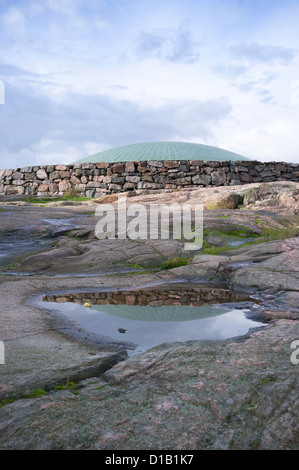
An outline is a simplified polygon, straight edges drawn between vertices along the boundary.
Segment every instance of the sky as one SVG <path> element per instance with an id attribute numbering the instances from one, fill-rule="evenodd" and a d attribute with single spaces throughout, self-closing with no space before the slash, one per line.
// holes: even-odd
<path id="1" fill-rule="evenodd" d="M 0 169 L 71 162 L 106 149 L 139 142 L 162 141 L 183 141 L 217 146 L 260 161 L 274 161 L 299 162 L 299 0 L 15 0 L 0 0 Z"/>

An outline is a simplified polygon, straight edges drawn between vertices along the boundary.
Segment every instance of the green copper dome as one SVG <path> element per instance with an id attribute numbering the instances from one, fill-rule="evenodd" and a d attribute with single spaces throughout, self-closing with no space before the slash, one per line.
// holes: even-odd
<path id="1" fill-rule="evenodd" d="M 92 310 L 98 311 L 115 316 L 129 319 L 142 321 L 167 322 L 189 321 L 191 320 L 208 318 L 217 316 L 224 313 L 227 313 L 231 309 L 221 309 L 207 305 L 196 307 L 177 305 L 155 307 L 147 306 L 115 305 L 111 304 L 106 304 L 104 305 L 92 305 Z"/>
<path id="2" fill-rule="evenodd" d="M 146 143 L 139 143 L 127 145 L 103 151 L 76 161 L 75 163 L 80 163 L 87 162 L 94 163 L 103 162 L 110 163 L 117 162 L 140 161 L 167 160 L 190 160 L 213 161 L 235 161 L 250 160 L 250 159 L 238 154 L 226 150 L 211 146 L 200 144 L 181 142 L 150 142 Z"/>

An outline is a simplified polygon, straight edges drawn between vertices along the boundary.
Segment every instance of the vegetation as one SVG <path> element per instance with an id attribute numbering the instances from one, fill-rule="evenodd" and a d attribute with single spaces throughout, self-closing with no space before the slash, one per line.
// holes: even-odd
<path id="1" fill-rule="evenodd" d="M 166 260 L 159 265 L 155 266 L 162 270 L 166 270 L 175 268 L 180 266 L 184 266 L 188 265 L 189 259 L 186 257 L 178 257 L 167 260 Z"/>
<path id="2" fill-rule="evenodd" d="M 261 383 L 262 384 L 264 384 L 275 381 L 277 379 L 273 377 L 272 377 L 268 379 L 264 379 Z"/>
<path id="3" fill-rule="evenodd" d="M 230 250 L 234 250 L 252 244 L 257 243 L 257 241 L 252 239 L 260 239 L 261 236 L 253 232 L 249 229 L 242 227 L 238 226 L 232 227 L 215 228 L 208 231 L 204 230 L 204 236 L 203 247 L 201 253 L 204 254 L 216 255 L 219 253 Z M 216 244 L 210 243 L 206 241 L 209 235 L 212 235 L 219 239 L 219 243 L 222 239 L 222 244 Z M 230 244 L 230 242 L 241 242 L 238 244 Z M 246 238 L 251 240 L 246 241 Z M 244 244 L 242 242 L 244 238 Z"/>
<path id="4" fill-rule="evenodd" d="M 0 408 L 4 406 L 14 402 L 15 400 L 13 398 L 9 398 L 9 399 L 0 400 Z"/>
<path id="5" fill-rule="evenodd" d="M 260 226 L 262 230 L 261 234 L 254 233 L 248 229 L 237 227 L 233 229 L 230 228 L 214 229 L 204 232 L 204 236 L 205 240 L 210 234 L 223 238 L 223 242 L 220 246 L 218 245 L 211 244 L 204 240 L 203 245 L 202 254 L 207 254 L 216 255 L 219 253 L 230 250 L 234 250 L 246 247 L 252 245 L 277 240 L 282 240 L 299 236 L 299 217 L 293 217 L 290 225 L 290 220 L 283 218 L 276 219 L 276 221 L 281 227 L 272 227 L 268 228 Z M 230 240 L 242 240 L 242 238 L 248 238 L 253 239 L 239 244 L 236 246 L 232 246 L 227 242 Z M 259 223 L 259 219 L 255 219 L 255 223 Z"/>
<path id="6" fill-rule="evenodd" d="M 67 390 L 71 391 L 74 395 L 77 395 L 78 391 L 77 393 L 78 384 L 74 383 L 76 382 L 71 382 L 67 381 L 66 385 L 56 386 L 55 389 L 56 391 L 63 390 Z"/>
<path id="7" fill-rule="evenodd" d="M 69 390 L 75 395 L 77 395 L 77 390 L 78 386 L 79 385 L 74 382 L 69 382 L 68 379 L 66 385 L 57 386 L 55 387 L 55 391 L 64 390 Z M 42 389 L 38 390 L 36 390 L 26 395 L 25 398 L 39 398 L 45 395 L 47 395 L 48 392 Z M 10 398 L 6 399 L 0 400 L 0 408 L 4 406 L 14 402 L 16 400 L 13 398 Z"/>
<path id="8" fill-rule="evenodd" d="M 233 249 L 235 249 L 238 247 L 230 247 L 226 245 L 221 245 L 223 246 L 209 246 L 205 248 L 202 250 L 202 254 L 215 255 L 216 255 L 221 252 Z"/>
<path id="9" fill-rule="evenodd" d="M 46 391 L 41 389 L 42 390 L 38 390 L 34 391 L 31 393 L 27 395 L 26 394 L 26 398 L 38 398 L 47 394 L 47 392 Z"/>
<path id="10" fill-rule="evenodd" d="M 143 266 L 139 265 L 140 264 L 130 263 L 120 263 L 120 265 L 125 266 L 136 268 L 140 269 L 144 269 Z"/>
<path id="11" fill-rule="evenodd" d="M 53 197 L 47 197 L 41 198 L 37 196 L 29 196 L 23 199 L 23 200 L 30 203 L 35 204 L 46 204 L 51 202 L 68 201 L 73 201 L 75 202 L 86 201 L 93 199 L 82 196 L 77 196 L 73 197 L 69 196 Z"/>
<path id="12" fill-rule="evenodd" d="M 279 228 L 263 229 L 263 232 L 262 241 L 266 241 L 279 240 L 296 237 L 299 236 L 299 225 L 294 225 L 283 228 Z"/>
<path id="13" fill-rule="evenodd" d="M 41 197 L 33 195 L 26 196 L 23 200 L 23 201 L 28 202 L 34 204 L 45 204 L 50 202 L 67 201 L 72 201 L 76 202 L 81 201 L 87 201 L 93 199 L 83 196 L 78 195 L 81 194 L 76 190 L 73 189 L 66 192 L 65 192 L 63 196 L 53 197 Z"/>
<path id="14" fill-rule="evenodd" d="M 2 266 L 2 270 L 6 270 L 13 269 L 17 267 L 17 264 L 7 264 Z"/>

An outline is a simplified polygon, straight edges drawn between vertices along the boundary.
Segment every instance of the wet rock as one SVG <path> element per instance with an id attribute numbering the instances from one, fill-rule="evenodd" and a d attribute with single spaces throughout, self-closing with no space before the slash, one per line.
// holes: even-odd
<path id="1" fill-rule="evenodd" d="M 9 360 L 5 370 L 1 368 L 0 389 L 2 398 L 16 397 L 16 401 L 0 409 L 0 449 L 189 449 L 298 449 L 298 366 L 291 362 L 292 342 L 299 338 L 298 306 L 299 302 L 298 237 L 254 245 L 213 255 L 191 254 L 188 265 L 168 270 L 132 275 L 99 276 L 76 278 L 74 272 L 93 272 L 101 266 L 105 269 L 120 267 L 120 263 L 146 263 L 150 266 L 183 253 L 183 243 L 177 240 L 133 241 L 83 239 L 92 233 L 96 219 L 91 216 L 80 221 L 77 237 L 61 236 L 58 241 L 62 245 L 47 253 L 22 260 L 19 269 L 35 272 L 49 265 L 49 273 L 69 274 L 59 277 L 36 276 L 27 281 L 21 277 L 1 278 L 2 309 L 0 321 Z M 73 301 L 79 303 L 91 300 L 73 292 L 77 288 L 87 296 L 98 288 L 97 303 L 126 302 L 131 305 L 159 305 L 165 299 L 151 286 L 166 283 L 169 305 L 176 301 L 185 304 L 203 301 L 191 291 L 210 283 L 204 299 L 217 303 L 221 292 L 221 300 L 232 303 L 239 294 L 241 300 L 253 298 L 258 304 L 245 303 L 252 314 L 269 323 L 259 331 L 229 341 L 193 342 L 163 345 L 128 359 L 112 344 L 94 343 L 86 333 L 50 313 L 26 302 L 29 294 L 43 291 L 50 301 L 67 301 L 72 294 Z M 271 197 L 280 185 L 270 183 L 258 207 L 266 210 L 262 213 L 256 211 L 255 204 L 250 211 L 219 209 L 219 204 L 233 193 L 243 198 L 249 188 L 223 187 L 158 194 L 134 194 L 132 202 L 201 202 L 215 205 L 213 210 L 205 210 L 205 223 L 209 228 L 226 226 L 229 231 L 233 224 L 258 232 L 256 218 L 268 226 L 277 224 L 276 212 L 291 210 L 291 200 L 295 195 L 288 192 L 293 185 L 286 186 L 282 193 Z M 2 229 L 23 229 L 25 220 L 30 221 L 30 233 L 46 234 L 39 215 L 44 208 L 29 211 L 23 206 L 21 221 L 17 209 L 13 223 L 3 216 Z M 55 386 L 81 380 L 75 396 L 71 390 L 55 391 Z M 41 387 L 47 392 L 43 397 L 26 399 L 20 397 Z M 185 285 L 179 299 L 174 284 L 179 281 Z M 108 287 L 116 290 L 108 294 L 102 291 Z M 131 291 L 142 285 L 139 295 Z M 188 291 L 186 280 L 194 287 Z M 278 206 L 268 202 L 278 200 Z M 50 209 L 65 211 L 63 207 Z"/>
<path id="2" fill-rule="evenodd" d="M 0 449 L 95 449 L 100 450 L 179 449 L 183 450 L 220 449 L 263 449 L 269 450 L 298 449 L 298 369 L 290 360 L 290 344 L 299 334 L 298 323 L 280 320 L 261 331 L 253 334 L 244 341 L 171 345 L 157 347 L 143 354 L 119 363 L 104 373 L 101 379 L 85 380 L 78 388 L 75 396 L 69 391 L 60 391 L 35 399 L 19 400 L 0 409 L 1 423 Z"/>
<path id="3" fill-rule="evenodd" d="M 288 319 L 294 319 L 294 315 L 291 312 L 283 310 L 284 311 L 278 310 L 264 310 L 262 314 L 262 320 L 263 322 L 267 322 L 272 321 L 276 319 L 283 319 L 281 318 Z M 297 315 L 297 319 L 299 319 L 299 315 Z"/>
<path id="4" fill-rule="evenodd" d="M 123 347 L 109 344 L 104 341 L 99 341 L 98 345 L 84 342 L 79 343 L 71 337 L 76 334 L 76 329 L 70 324 L 65 323 L 57 318 L 56 320 L 46 311 L 35 307 L 31 304 L 24 304 L 24 298 L 30 291 L 30 283 L 22 285 L 18 284 L 17 291 L 14 282 L 7 282 L 1 285 L 2 313 L 0 321 L 1 325 L 1 340 L 5 342 L 6 356 L 6 363 L 0 367 L 0 399 L 24 397 L 36 390 L 51 390 L 57 385 L 65 384 L 68 380 L 76 382 L 91 376 L 97 376 L 120 360 L 126 357 L 126 353 Z"/>

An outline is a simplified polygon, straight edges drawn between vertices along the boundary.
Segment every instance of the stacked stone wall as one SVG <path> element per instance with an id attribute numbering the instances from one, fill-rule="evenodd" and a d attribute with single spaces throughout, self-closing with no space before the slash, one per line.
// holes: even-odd
<path id="1" fill-rule="evenodd" d="M 54 196 L 63 195 L 73 190 L 86 197 L 98 197 L 102 195 L 111 194 L 135 190 L 171 190 L 185 188 L 195 188 L 207 186 L 239 185 L 257 182 L 290 181 L 299 182 L 299 164 L 276 162 L 241 161 L 237 162 L 199 161 L 187 161 L 151 161 L 108 163 L 80 163 L 69 165 L 28 166 L 23 168 L 0 170 L 0 195 L 23 195 Z"/>

